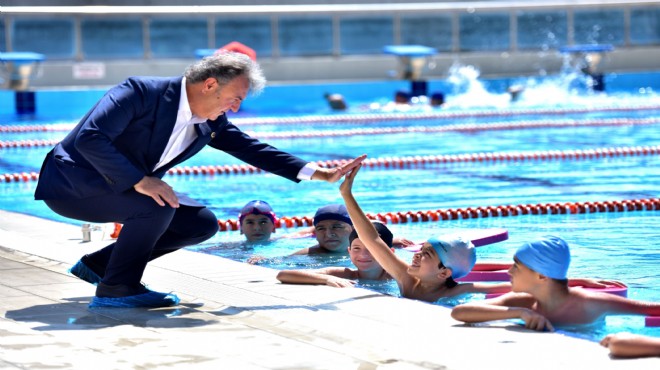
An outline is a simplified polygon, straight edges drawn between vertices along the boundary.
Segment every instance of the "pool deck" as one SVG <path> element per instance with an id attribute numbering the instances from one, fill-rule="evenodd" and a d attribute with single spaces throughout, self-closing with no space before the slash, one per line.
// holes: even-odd
<path id="1" fill-rule="evenodd" d="M 178 307 L 158 309 L 88 309 L 87 305 L 94 293 L 94 287 L 68 274 L 67 269 L 84 254 L 104 246 L 108 240 L 81 243 L 82 234 L 79 227 L 0 210 L 0 334 L 0 369 L 154 369 L 158 368 L 253 369 L 620 369 L 660 369 L 660 358 L 625 360 L 610 359 L 607 351 L 596 343 L 553 333 L 535 333 L 506 322 L 468 327 L 450 318 L 448 308 L 379 294 L 367 290 L 281 284 L 275 279 L 276 271 L 185 250 L 178 251 L 153 262 L 148 266 L 143 280 L 156 290 L 176 292 L 183 301 Z"/>

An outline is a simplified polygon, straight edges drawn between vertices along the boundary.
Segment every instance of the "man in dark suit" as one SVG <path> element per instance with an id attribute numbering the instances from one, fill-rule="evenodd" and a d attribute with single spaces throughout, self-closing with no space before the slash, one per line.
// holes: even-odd
<path id="1" fill-rule="evenodd" d="M 258 93 L 265 85 L 265 79 L 259 65 L 243 54 L 227 52 L 203 59 L 188 67 L 183 77 L 165 78 L 150 77 L 130 78 L 109 90 L 78 124 L 45 158 L 35 193 L 35 199 L 44 201 L 54 211 L 63 216 L 94 223 L 121 222 L 123 227 L 117 241 L 102 249 L 84 256 L 71 268 L 71 273 L 98 286 L 90 307 L 163 307 L 178 304 L 176 295 L 151 291 L 140 283 L 147 262 L 183 247 L 199 243 L 213 236 L 218 230 L 217 219 L 211 211 L 193 200 L 177 195 L 171 187 L 161 179 L 169 169 L 191 157 L 207 145 L 226 152 L 250 164 L 293 181 L 310 180 L 336 181 L 364 160 L 363 155 L 340 167 L 329 169 L 321 168 L 250 137 L 228 121 L 225 113 L 230 110 L 236 112 L 249 92 Z"/>

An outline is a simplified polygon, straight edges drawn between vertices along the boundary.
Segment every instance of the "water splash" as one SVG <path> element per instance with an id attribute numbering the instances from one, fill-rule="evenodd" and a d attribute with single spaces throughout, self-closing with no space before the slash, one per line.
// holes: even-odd
<path id="1" fill-rule="evenodd" d="M 447 97 L 447 102 L 444 108 L 468 108 L 479 107 L 502 108 L 509 107 L 512 98 L 508 92 L 495 93 L 487 90 L 483 81 L 479 80 L 480 72 L 475 66 L 454 64 L 450 68 L 447 80 L 452 86 L 452 90 L 451 95 Z"/>
<path id="2" fill-rule="evenodd" d="M 550 75 L 541 69 L 538 76 L 517 77 L 502 81 L 480 79 L 481 72 L 476 66 L 454 63 L 449 69 L 446 81 L 451 87 L 445 93 L 447 102 L 440 108 L 429 107 L 428 97 L 413 98 L 410 104 L 396 104 L 387 101 L 380 101 L 369 104 L 368 110 L 382 112 L 423 112 L 438 109 L 449 110 L 480 109 L 505 109 L 549 107 L 564 108 L 584 108 L 613 107 L 636 105 L 660 105 L 660 96 L 650 87 L 639 87 L 637 91 L 625 92 L 594 91 L 592 87 L 594 83 L 592 77 L 583 72 L 584 67 L 566 54 L 558 74 Z M 604 76 L 610 81 L 617 78 L 616 72 Z"/>

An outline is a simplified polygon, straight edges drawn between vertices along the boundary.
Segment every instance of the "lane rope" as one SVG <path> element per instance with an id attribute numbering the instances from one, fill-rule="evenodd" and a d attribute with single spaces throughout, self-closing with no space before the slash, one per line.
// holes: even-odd
<path id="1" fill-rule="evenodd" d="M 372 159 L 366 159 L 363 163 L 363 167 L 370 168 L 399 169 L 424 166 L 430 164 L 443 164 L 480 162 L 498 162 L 519 161 L 570 160 L 597 159 L 603 158 L 654 155 L 660 154 L 660 145 L 656 146 L 618 147 L 579 150 L 519 152 L 492 152 L 423 156 L 387 157 Z M 197 175 L 246 174 L 265 173 L 265 171 L 250 165 L 234 165 L 202 166 L 192 166 L 176 167 L 169 170 L 168 175 Z M 347 163 L 349 159 L 322 161 L 315 162 L 318 166 L 326 168 L 337 167 Z"/>
<path id="2" fill-rule="evenodd" d="M 650 125 L 660 123 L 660 118 L 625 119 L 621 118 L 613 118 L 611 119 L 565 120 L 522 121 L 514 122 L 495 122 L 476 124 L 456 124 L 441 126 L 380 127 L 376 128 L 362 128 L 338 130 L 329 130 L 309 132 L 292 131 L 276 132 L 260 132 L 246 131 L 250 135 L 259 139 L 290 139 L 356 136 L 361 135 L 380 135 L 412 133 L 470 132 L 504 130 L 532 129 L 543 128 L 572 128 L 606 126 L 629 126 Z M 54 146 L 61 140 L 17 140 L 15 141 L 0 141 L 0 149 L 7 148 L 26 148 Z"/>
<path id="3" fill-rule="evenodd" d="M 560 150 L 525 152 L 490 152 L 424 156 L 390 157 L 367 159 L 363 162 L 363 167 L 370 168 L 396 169 L 417 168 L 432 164 L 470 163 L 475 162 L 481 163 L 494 162 L 529 161 L 568 160 L 601 159 L 606 158 L 656 155 L 660 154 L 660 145 L 653 146 L 618 147 L 575 150 Z M 176 167 L 168 170 L 167 174 L 180 176 L 195 175 L 240 175 L 264 173 L 267 172 L 253 166 L 244 164 L 228 165 L 190 166 Z M 0 174 L 0 183 L 36 181 L 40 175 L 36 172 L 13 173 Z M 349 159 L 333 160 L 315 162 L 319 167 L 330 168 L 337 167 L 347 163 Z"/>
<path id="4" fill-rule="evenodd" d="M 552 215 L 563 214 L 567 215 L 597 213 L 645 211 L 655 211 L 660 210 L 660 198 L 585 202 L 548 203 L 471 207 L 465 208 L 399 212 L 371 213 L 366 214 L 369 219 L 378 220 L 387 224 L 400 224 L 422 222 L 434 222 L 480 218 L 511 217 L 529 215 Z M 307 227 L 313 225 L 313 216 L 295 216 L 293 217 L 280 217 L 275 224 L 276 228 L 284 228 Z M 227 220 L 218 220 L 219 231 L 238 231 L 240 226 L 237 219 L 229 219 Z"/>
<path id="5" fill-rule="evenodd" d="M 314 124 L 341 124 L 359 122 L 407 120 L 438 120 L 445 119 L 450 120 L 468 118 L 499 117 L 509 117 L 521 115 L 559 115 L 601 112 L 659 110 L 660 106 L 656 105 L 646 106 L 593 107 L 550 109 L 505 109 L 474 111 L 467 111 L 463 110 L 455 111 L 419 112 L 399 112 L 355 114 L 314 115 L 290 117 L 256 117 L 244 118 L 240 117 L 232 118 L 231 121 L 238 126 L 263 125 Z"/>
<path id="6" fill-rule="evenodd" d="M 660 110 L 660 105 L 622 105 L 620 106 L 583 107 L 568 108 L 516 109 L 462 110 L 453 111 L 449 110 L 428 112 L 398 112 L 376 113 L 340 114 L 320 115 L 311 115 L 291 117 L 231 117 L 230 121 L 240 126 L 259 125 L 268 124 L 272 125 L 283 124 L 346 123 L 376 121 L 409 120 L 428 120 L 488 117 L 509 117 L 519 115 L 558 115 L 602 112 Z M 69 131 L 77 124 L 52 124 L 50 125 L 0 125 L 0 133 L 32 132 Z"/>
<path id="7" fill-rule="evenodd" d="M 507 122 L 495 122 L 476 124 L 455 124 L 440 126 L 381 127 L 375 128 L 362 128 L 338 130 L 329 130 L 310 132 L 291 131 L 279 132 L 247 132 L 251 135 L 263 139 L 280 139 L 313 138 L 367 135 L 380 135 L 410 133 L 432 133 L 455 132 L 471 132 L 505 130 L 533 129 L 542 128 L 572 128 L 606 126 L 621 126 L 650 125 L 660 123 L 660 118 L 627 119 L 612 118 L 614 119 L 580 120 L 551 120 Z"/>

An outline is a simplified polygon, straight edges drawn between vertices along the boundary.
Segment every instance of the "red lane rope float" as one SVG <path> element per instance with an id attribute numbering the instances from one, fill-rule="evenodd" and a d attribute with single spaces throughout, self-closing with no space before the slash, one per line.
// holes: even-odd
<path id="1" fill-rule="evenodd" d="M 20 140 L 18 141 L 0 141 L 0 149 L 7 148 L 21 148 L 42 147 L 46 146 L 48 147 L 53 146 L 60 142 L 60 140 Z"/>
<path id="2" fill-rule="evenodd" d="M 537 161 L 550 160 L 570 160 L 641 156 L 646 155 L 660 155 L 660 145 L 654 146 L 621 147 L 578 150 L 521 152 L 507 152 L 473 153 L 431 156 L 392 157 L 372 159 L 368 159 L 363 162 L 363 166 L 367 168 L 406 168 L 424 166 L 430 164 L 442 164 L 480 162 L 496 162 L 533 160 Z M 167 175 L 210 175 L 251 174 L 266 172 L 251 165 L 242 164 L 238 165 L 231 165 L 176 167 L 168 170 Z M 38 179 L 38 173 L 33 172 L 27 173 L 20 173 L 0 174 L 0 183 L 29 181 Z M 330 168 L 340 166 L 346 163 L 349 159 L 339 160 L 319 161 L 315 163 L 321 167 Z"/>
<path id="3" fill-rule="evenodd" d="M 10 125 L 6 126 L 0 125 L 0 133 L 13 133 L 36 132 L 47 132 L 68 131 L 72 130 L 77 124 L 49 124 L 47 125 Z"/>
<path id="4" fill-rule="evenodd" d="M 405 120 L 414 120 L 449 119 L 479 117 L 508 117 L 518 115 L 560 115 L 576 113 L 588 113 L 597 112 L 655 110 L 660 109 L 660 105 L 641 105 L 637 106 L 629 105 L 630 106 L 594 107 L 551 109 L 509 109 L 462 111 L 414 112 L 387 113 L 342 114 L 324 115 L 315 115 L 291 117 L 272 117 L 252 118 L 232 117 L 231 121 L 240 126 L 271 124 L 331 123 L 331 124 L 354 122 Z M 20 125 L 0 126 L 0 133 L 25 132 L 70 131 L 76 124 L 54 124 L 52 125 Z"/>
<path id="5" fill-rule="evenodd" d="M 613 118 L 611 119 L 585 120 L 554 120 L 532 121 L 502 122 L 494 122 L 478 124 L 455 124 L 436 127 L 422 126 L 378 128 L 364 128 L 340 130 L 330 130 L 310 132 L 289 131 L 283 132 L 247 132 L 252 136 L 261 139 L 299 139 L 368 135 L 380 135 L 410 133 L 470 132 L 504 130 L 545 128 L 570 128 L 604 126 L 652 125 L 660 123 L 660 118 L 631 119 Z M 52 146 L 57 144 L 60 140 L 21 140 L 19 141 L 0 141 L 0 148 L 19 148 Z"/>
<path id="6" fill-rule="evenodd" d="M 315 115 L 291 117 L 233 118 L 231 120 L 235 125 L 242 126 L 268 124 L 272 125 L 283 124 L 342 123 L 357 122 L 399 120 L 427 120 L 450 119 L 477 117 L 507 117 L 519 115 L 563 115 L 567 114 L 601 112 L 639 110 L 659 110 L 660 106 L 656 105 L 638 106 L 594 107 L 553 109 L 511 109 L 456 111 L 449 110 L 433 112 L 417 112 L 349 114 Z"/>
<path id="7" fill-rule="evenodd" d="M 470 207 L 466 208 L 382 213 L 373 214 L 367 213 L 367 217 L 373 220 L 378 220 L 387 224 L 401 224 L 417 222 L 431 222 L 478 218 L 501 217 L 509 217 L 527 215 L 583 214 L 592 213 L 647 211 L 660 210 L 660 198 L 650 198 L 646 199 L 622 200 L 605 201 L 528 204 L 491 206 Z M 280 217 L 275 226 L 278 228 L 283 227 L 289 228 L 313 225 L 313 217 L 297 217 Z M 235 231 L 239 229 L 238 220 L 218 220 L 220 231 Z"/>
<path id="8" fill-rule="evenodd" d="M 39 173 L 35 172 L 22 172 L 20 173 L 16 173 L 6 174 L 0 175 L 0 183 L 5 182 L 5 183 L 16 182 L 23 182 L 36 181 L 39 177 Z"/>
<path id="9" fill-rule="evenodd" d="M 660 155 L 660 145 L 658 146 L 621 147 L 579 150 L 520 152 L 507 152 L 473 153 L 447 155 L 427 156 L 394 157 L 367 159 L 362 163 L 365 168 L 405 168 L 422 166 L 432 164 L 441 164 L 479 162 L 492 162 L 538 160 L 570 160 L 604 158 L 627 156 Z M 220 165 L 212 166 L 175 167 L 167 172 L 171 175 L 242 174 L 251 174 L 265 172 L 261 169 L 248 165 Z M 320 167 L 329 168 L 337 167 L 347 163 L 348 159 L 341 160 L 319 161 L 315 163 Z"/>

